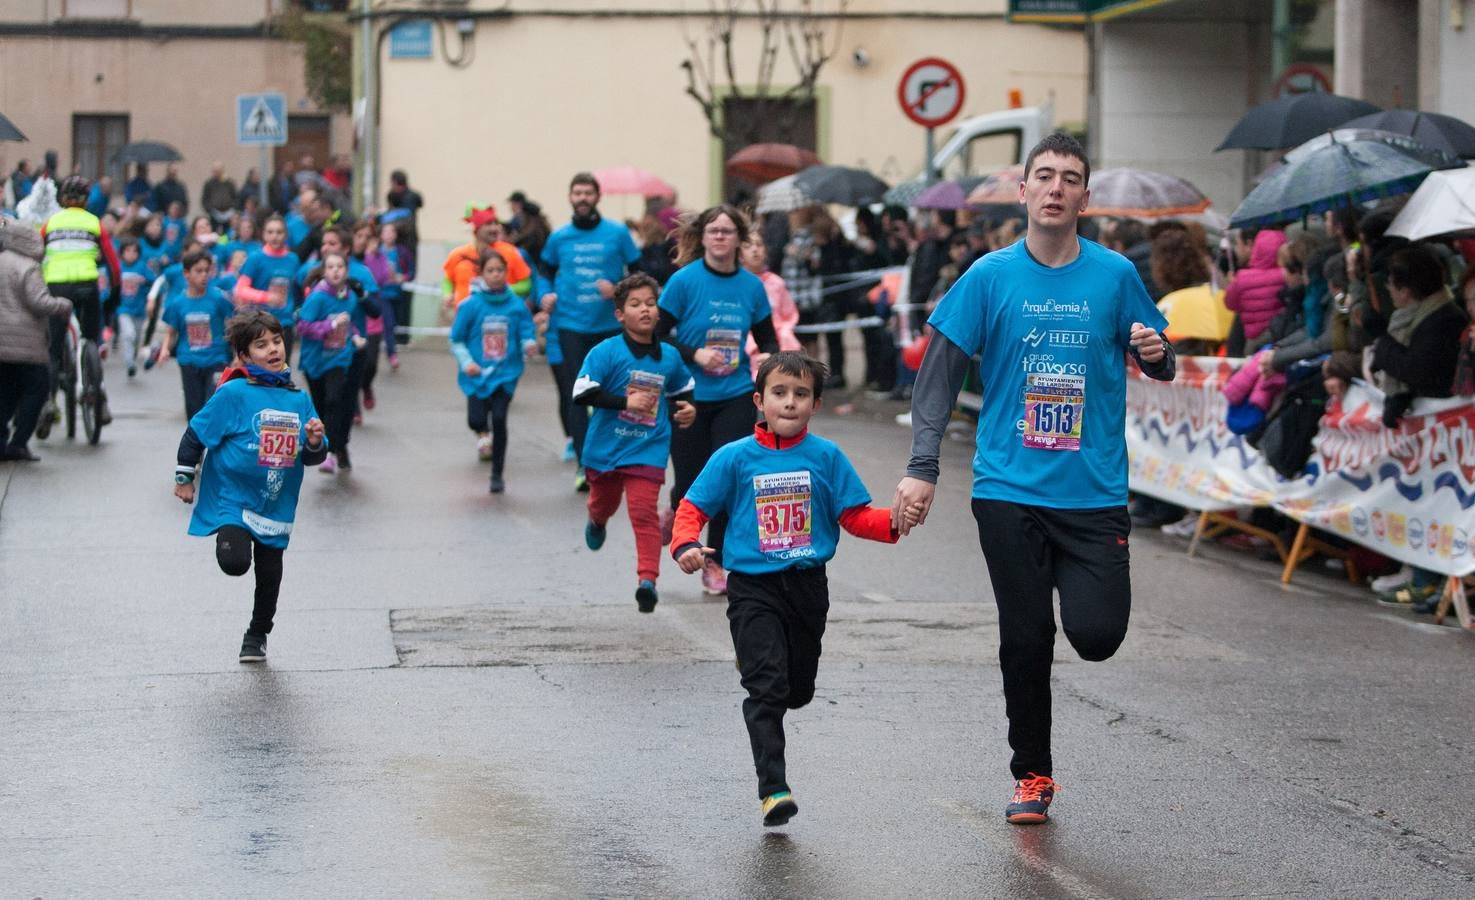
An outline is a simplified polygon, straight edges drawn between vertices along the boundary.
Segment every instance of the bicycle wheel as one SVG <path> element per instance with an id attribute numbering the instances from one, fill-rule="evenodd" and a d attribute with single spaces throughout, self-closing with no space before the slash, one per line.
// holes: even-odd
<path id="1" fill-rule="evenodd" d="M 82 382 L 81 401 L 84 432 L 90 445 L 98 445 L 102 425 L 101 421 L 102 395 L 101 387 L 102 365 L 98 346 L 89 340 L 83 342 L 81 359 L 82 371 Z"/>
<path id="2" fill-rule="evenodd" d="M 60 379 L 60 384 L 64 397 L 64 414 L 67 439 L 74 439 L 76 435 L 76 426 L 79 386 L 79 377 L 78 362 L 75 351 L 69 343 L 63 357 L 63 369 Z"/>

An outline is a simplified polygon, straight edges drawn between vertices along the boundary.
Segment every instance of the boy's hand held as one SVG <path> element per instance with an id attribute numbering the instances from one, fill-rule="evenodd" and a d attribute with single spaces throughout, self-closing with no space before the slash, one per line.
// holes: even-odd
<path id="1" fill-rule="evenodd" d="M 187 484 L 176 484 L 173 491 L 176 497 L 186 504 L 192 504 L 195 494 L 195 486 L 192 482 Z"/>
<path id="2" fill-rule="evenodd" d="M 679 428 L 687 428 L 691 426 L 695 420 L 696 412 L 694 405 L 685 401 L 675 401 L 674 408 L 673 418 Z"/>
<path id="3" fill-rule="evenodd" d="M 466 366 L 464 370 L 466 374 L 472 377 L 476 377 L 480 375 L 482 371 L 481 367 L 476 362 L 469 362 Z"/>
<path id="4" fill-rule="evenodd" d="M 307 444 L 310 449 L 315 449 L 321 446 L 325 435 L 325 427 L 323 422 L 319 418 L 313 417 L 307 422 L 305 428 L 307 439 Z"/>

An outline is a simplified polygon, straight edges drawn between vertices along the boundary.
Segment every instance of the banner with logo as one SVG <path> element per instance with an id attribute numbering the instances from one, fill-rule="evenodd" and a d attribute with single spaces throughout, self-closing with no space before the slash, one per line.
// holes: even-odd
<path id="1" fill-rule="evenodd" d="M 1212 358 L 1181 358 L 1177 380 L 1169 384 L 1139 376 L 1129 381 L 1127 423 L 1131 489 L 1197 510 L 1217 511 L 1242 506 L 1270 506 L 1290 517 L 1408 563 L 1448 575 L 1475 573 L 1475 550 L 1470 539 L 1475 529 L 1475 407 L 1466 400 L 1419 400 L 1394 430 L 1381 425 L 1382 395 L 1374 388 L 1356 382 L 1339 402 L 1330 403 L 1304 474 L 1288 481 L 1274 472 L 1242 437 L 1227 430 L 1223 384 L 1241 361 Z"/>

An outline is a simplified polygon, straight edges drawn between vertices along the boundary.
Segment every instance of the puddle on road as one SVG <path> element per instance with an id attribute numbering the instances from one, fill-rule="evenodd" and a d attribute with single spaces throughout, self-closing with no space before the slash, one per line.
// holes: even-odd
<path id="1" fill-rule="evenodd" d="M 402 667 L 524 666 L 585 663 L 608 664 L 731 661 L 732 653 L 724 602 L 666 602 L 652 615 L 642 615 L 624 606 L 596 605 L 431 608 L 394 611 L 391 620 L 394 642 Z M 882 616 L 875 603 L 862 600 L 832 603 L 824 644 L 825 661 L 865 661 L 883 655 L 887 662 L 913 664 L 995 665 L 998 644 L 996 611 L 992 603 L 888 603 Z M 1156 660 L 1205 660 L 1242 661 L 1248 658 L 1232 647 L 1161 620 L 1140 615 L 1134 619 L 1120 658 L 1139 656 Z M 1057 662 L 1064 664 L 1079 662 L 1062 636 L 1057 641 Z"/>

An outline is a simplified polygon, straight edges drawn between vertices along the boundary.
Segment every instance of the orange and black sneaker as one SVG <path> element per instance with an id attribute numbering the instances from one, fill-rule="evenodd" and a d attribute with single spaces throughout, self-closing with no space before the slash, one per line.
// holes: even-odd
<path id="1" fill-rule="evenodd" d="M 1059 786 L 1052 778 L 1029 773 L 1027 777 L 1016 782 L 1015 790 L 1011 801 L 1006 808 L 1005 814 L 1007 823 L 1019 825 L 1040 824 L 1048 822 L 1048 808 Z"/>

